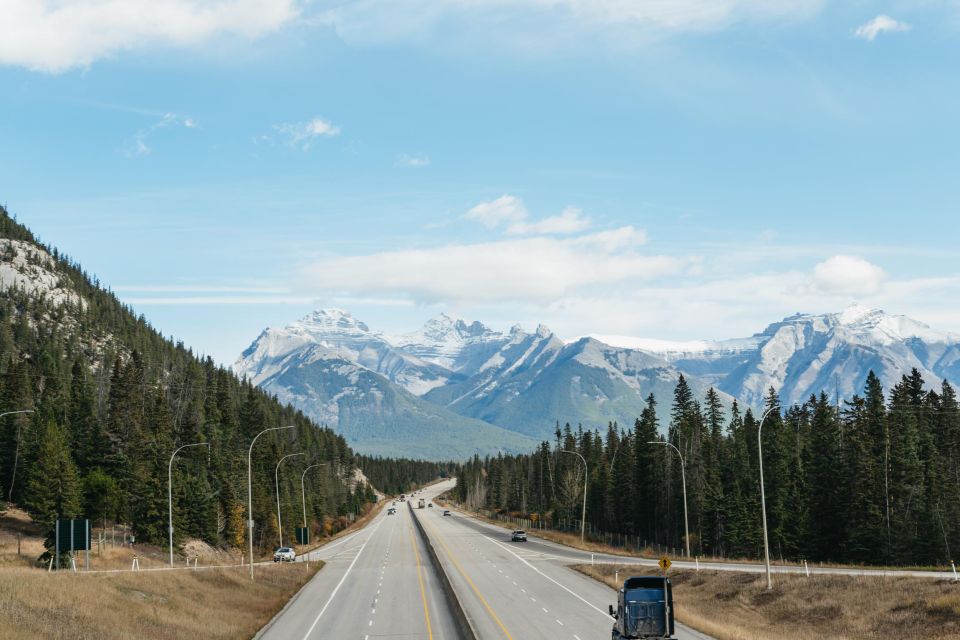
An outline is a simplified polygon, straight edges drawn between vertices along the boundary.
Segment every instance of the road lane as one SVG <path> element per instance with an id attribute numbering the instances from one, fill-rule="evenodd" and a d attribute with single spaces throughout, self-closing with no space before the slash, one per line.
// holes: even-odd
<path id="1" fill-rule="evenodd" d="M 609 637 L 613 622 L 607 612 L 607 605 L 616 603 L 616 592 L 602 584 L 568 568 L 569 560 L 550 553 L 551 549 L 509 542 L 509 534 L 502 529 L 474 527 L 456 511 L 452 517 L 442 517 L 442 509 L 417 511 L 433 542 L 481 638 L 513 640 L 540 638 L 578 640 Z M 684 640 L 701 640 L 708 637 L 678 624 L 678 637 Z"/>
<path id="2" fill-rule="evenodd" d="M 260 634 L 261 638 L 292 640 L 352 639 L 367 640 L 382 638 L 429 640 L 453 640 L 459 637 L 456 623 L 449 610 L 438 580 L 426 558 L 426 551 L 415 530 L 411 516 L 403 503 L 398 503 L 396 515 L 388 516 L 385 511 L 358 533 L 310 553 L 310 559 L 323 559 L 327 564 L 290 602 L 286 607 Z"/>

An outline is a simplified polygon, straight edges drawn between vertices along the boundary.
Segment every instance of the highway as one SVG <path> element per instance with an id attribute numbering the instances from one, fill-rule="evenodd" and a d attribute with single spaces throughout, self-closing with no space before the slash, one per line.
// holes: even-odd
<path id="1" fill-rule="evenodd" d="M 310 560 L 324 560 L 326 565 L 256 637 L 274 640 L 354 640 L 371 640 L 375 638 L 451 640 L 461 637 L 451 614 L 406 505 L 398 503 L 396 515 L 388 516 L 386 509 L 361 530 L 312 552 Z"/>
<path id="2" fill-rule="evenodd" d="M 440 508 L 417 510 L 417 512 L 480 638 L 514 640 L 550 639 L 586 640 L 610 637 L 612 620 L 607 611 L 608 605 L 616 603 L 616 591 L 564 566 L 572 562 L 584 562 L 583 554 L 572 559 L 558 557 L 537 542 L 511 543 L 505 530 L 468 518 L 455 511 L 448 517 L 443 516 Z M 683 640 L 702 640 L 708 637 L 677 624 L 677 637 Z M 443 483 L 424 490 L 424 495 L 430 498 L 448 489 L 450 485 Z"/>

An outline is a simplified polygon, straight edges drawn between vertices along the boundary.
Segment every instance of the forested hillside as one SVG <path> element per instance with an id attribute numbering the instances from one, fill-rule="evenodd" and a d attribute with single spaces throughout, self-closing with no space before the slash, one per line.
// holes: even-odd
<path id="1" fill-rule="evenodd" d="M 915 369 L 885 395 L 878 378 L 870 372 L 864 392 L 837 408 L 824 394 L 798 406 L 783 407 L 772 388 L 765 399 L 770 413 L 762 427 L 763 463 L 771 554 L 776 558 L 905 565 L 947 563 L 960 545 L 960 412 L 955 391 L 946 381 L 936 389 L 925 389 L 921 375 Z M 464 466 L 457 489 L 459 499 L 471 506 L 511 511 L 526 517 L 534 513 L 552 523 L 562 518 L 579 522 L 584 466 L 578 456 L 559 452 L 565 450 L 582 453 L 589 468 L 587 521 L 595 530 L 628 534 L 648 543 L 682 549 L 684 530 L 681 466 L 678 454 L 670 447 L 647 442 L 669 442 L 677 447 L 685 460 L 692 553 L 734 557 L 763 557 L 758 445 L 758 417 L 735 406 L 729 419 L 712 389 L 700 403 L 682 377 L 676 387 L 665 439 L 662 435 L 652 397 L 630 431 L 610 425 L 604 435 L 593 430 L 557 428 L 555 443 L 543 442 L 535 454 L 474 460 Z"/>
<path id="2" fill-rule="evenodd" d="M 40 523 L 49 527 L 55 518 L 83 517 L 131 524 L 139 540 L 159 543 L 167 540 L 167 473 L 170 456 L 182 444 L 205 442 L 210 446 L 184 449 L 174 462 L 174 509 L 177 538 L 196 537 L 213 544 L 241 547 L 245 544 L 247 453 L 252 437 L 267 427 L 292 425 L 296 428 L 267 434 L 258 440 L 253 455 L 253 496 L 254 542 L 264 550 L 276 544 L 275 463 L 288 452 L 306 454 L 286 461 L 280 473 L 284 521 L 301 521 L 300 477 L 307 464 L 327 463 L 305 475 L 308 515 L 314 528 L 337 529 L 371 497 L 369 487 L 350 487 L 354 456 L 341 436 L 315 423 L 223 368 L 164 337 L 72 261 L 37 243 L 32 233 L 0 209 L 0 412 L 28 410 L 34 412 L 0 417 L 0 498 L 22 505 Z"/>

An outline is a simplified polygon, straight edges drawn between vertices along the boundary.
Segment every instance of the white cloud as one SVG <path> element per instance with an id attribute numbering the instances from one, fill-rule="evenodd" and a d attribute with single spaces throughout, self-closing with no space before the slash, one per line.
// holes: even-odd
<path id="1" fill-rule="evenodd" d="M 463 217 L 477 221 L 489 229 L 493 229 L 504 226 L 507 235 L 540 235 L 559 234 L 568 235 L 583 231 L 589 227 L 590 221 L 582 216 L 581 210 L 575 207 L 567 207 L 560 215 L 547 217 L 535 222 L 528 222 L 529 212 L 520 198 L 510 195 L 504 195 L 492 201 L 483 202 L 470 209 Z"/>
<path id="2" fill-rule="evenodd" d="M 287 138 L 287 142 L 290 146 L 297 147 L 305 151 L 309 149 L 318 137 L 332 137 L 340 134 L 340 128 L 321 118 L 317 117 L 305 123 L 293 123 L 276 125 L 275 129 Z"/>
<path id="3" fill-rule="evenodd" d="M 464 217 L 471 220 L 476 220 L 489 229 L 496 228 L 504 223 L 514 224 L 525 219 L 528 213 L 521 199 L 514 196 L 505 194 L 492 201 L 480 203 L 469 210 Z"/>
<path id="4" fill-rule="evenodd" d="M 297 0 L 104 0 L 0 0 L 3 34 L 0 40 L 0 64 L 22 66 L 30 69 L 56 73 L 79 67 L 87 67 L 97 60 L 125 51 L 155 45 L 176 46 L 195 45 L 218 35 L 227 34 L 253 39 L 274 31 L 298 16 Z"/>
<path id="5" fill-rule="evenodd" d="M 879 292 L 887 276 L 882 268 L 856 256 L 842 255 L 836 255 L 816 265 L 813 270 L 811 281 L 814 289 L 819 292 L 834 295 L 871 295 Z"/>
<path id="6" fill-rule="evenodd" d="M 434 38 L 454 43 L 504 43 L 532 51 L 582 40 L 583 33 L 602 33 L 603 44 L 630 44 L 643 41 L 645 35 L 716 31 L 740 23 L 807 19 L 819 12 L 826 0 L 402 0 L 358 0 L 322 13 L 314 21 L 332 25 L 343 39 L 355 44 L 408 41 L 422 44 Z"/>
<path id="7" fill-rule="evenodd" d="M 147 140 L 159 130 L 171 127 L 176 127 L 180 126 L 191 129 L 196 128 L 199 126 L 195 120 L 187 117 L 182 117 L 176 114 L 169 112 L 162 115 L 159 119 L 149 126 L 138 131 L 128 145 L 125 154 L 129 157 L 140 157 L 151 154 L 153 150 L 147 143 Z"/>
<path id="8" fill-rule="evenodd" d="M 312 291 L 328 295 L 408 297 L 418 303 L 462 301 L 473 302 L 539 302 L 550 303 L 581 291 L 613 286 L 623 283 L 649 281 L 659 277 L 683 273 L 695 259 L 641 254 L 636 249 L 645 237 L 642 231 L 629 226 L 616 230 L 563 239 L 547 237 L 510 238 L 492 242 L 469 244 L 453 244 L 431 249 L 406 249 L 359 256 L 337 256 L 321 260 L 306 269 L 306 285 Z"/>
<path id="9" fill-rule="evenodd" d="M 431 161 L 428 155 L 417 155 L 401 154 L 396 158 L 395 166 L 407 168 L 422 168 L 430 165 Z"/>
<path id="10" fill-rule="evenodd" d="M 861 25 L 855 30 L 854 35 L 857 38 L 873 41 L 879 34 L 887 32 L 898 32 L 909 31 L 912 27 L 907 23 L 895 20 L 889 16 L 881 14 L 869 21 Z"/>

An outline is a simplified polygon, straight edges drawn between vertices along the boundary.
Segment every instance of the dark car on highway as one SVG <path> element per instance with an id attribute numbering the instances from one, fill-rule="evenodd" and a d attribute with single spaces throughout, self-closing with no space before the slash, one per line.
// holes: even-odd
<path id="1" fill-rule="evenodd" d="M 450 516 L 452 515 L 450 511 L 451 510 L 445 509 L 442 515 L 445 516 Z"/>

